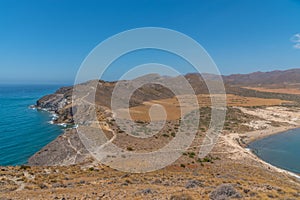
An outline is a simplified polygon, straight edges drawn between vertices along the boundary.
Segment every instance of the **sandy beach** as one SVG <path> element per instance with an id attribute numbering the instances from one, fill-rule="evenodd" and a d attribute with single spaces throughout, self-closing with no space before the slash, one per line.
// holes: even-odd
<path id="1" fill-rule="evenodd" d="M 264 130 L 257 130 L 241 134 L 240 135 L 242 143 L 242 145 L 243 145 L 247 146 L 248 144 L 257 140 L 259 140 L 267 137 L 272 135 L 279 134 L 280 134 L 289 130 L 300 128 L 300 125 L 294 125 L 292 126 L 272 127 L 270 127 Z"/>
<path id="2" fill-rule="evenodd" d="M 276 107 L 271 107 L 255 109 L 239 108 L 245 113 L 254 114 L 260 119 L 248 125 L 257 130 L 240 133 L 235 132 L 233 133 L 228 131 L 221 135 L 217 144 L 212 153 L 220 156 L 224 156 L 234 161 L 246 163 L 250 166 L 259 166 L 267 171 L 271 171 L 281 173 L 300 186 L 300 175 L 280 168 L 272 165 L 263 160 L 256 155 L 248 148 L 247 149 L 248 144 L 254 141 L 262 139 L 269 136 L 282 133 L 289 130 L 300 128 L 298 108 L 294 109 L 294 110 L 279 106 L 274 106 Z M 272 120 L 283 124 L 276 127 L 270 125 L 269 114 L 270 110 L 271 111 L 276 114 Z"/>

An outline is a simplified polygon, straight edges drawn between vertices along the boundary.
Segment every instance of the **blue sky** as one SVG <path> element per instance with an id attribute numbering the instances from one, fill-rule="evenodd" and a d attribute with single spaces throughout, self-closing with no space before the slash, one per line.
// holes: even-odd
<path id="1" fill-rule="evenodd" d="M 73 83 L 76 73 L 84 59 L 93 48 L 102 41 L 115 34 L 133 28 L 153 26 L 173 29 L 181 32 L 191 37 L 201 44 L 211 56 L 223 74 L 242 73 L 280 69 L 300 68 L 300 34 L 300 6 L 300 0 L 228 0 L 184 1 L 172 0 L 104 1 L 50 0 L 34 1 L 0 0 L 0 83 L 59 83 L 68 84 Z M 135 58 L 120 60 L 104 78 L 108 80 L 116 79 L 122 71 L 128 70 L 132 64 L 147 62 L 159 62 L 159 59 L 178 65 L 177 61 L 170 56 L 164 56 L 156 52 L 138 52 Z M 191 70 L 182 64 L 181 69 L 182 73 L 186 73 Z"/>

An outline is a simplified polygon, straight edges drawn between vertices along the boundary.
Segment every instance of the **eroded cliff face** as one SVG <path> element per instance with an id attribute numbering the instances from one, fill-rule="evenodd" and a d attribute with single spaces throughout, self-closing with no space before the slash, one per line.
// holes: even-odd
<path id="1" fill-rule="evenodd" d="M 38 152 L 31 157 L 28 161 L 28 165 L 50 166 L 61 165 L 63 166 L 66 165 L 78 164 L 87 160 L 91 157 L 89 153 L 81 142 L 79 137 L 75 128 L 69 128 L 64 130 L 64 133 L 58 137 L 53 141 L 44 147 Z M 37 109 L 42 109 L 50 112 L 56 114 L 57 117 L 53 119 L 53 123 L 57 124 L 64 123 L 67 125 L 73 125 L 72 110 L 72 93 L 73 87 L 64 87 L 59 89 L 53 94 L 47 95 L 38 100 L 36 104 Z"/>
<path id="2" fill-rule="evenodd" d="M 66 129 L 64 133 L 29 159 L 28 164 L 33 165 L 68 165 L 80 163 L 91 157 L 82 143 L 75 129 Z M 81 124 L 93 124 L 88 120 L 89 108 L 89 104 L 96 104 L 98 121 L 111 135 L 118 134 L 122 136 L 122 131 L 120 131 L 111 119 L 111 111 L 110 109 L 111 97 L 117 82 L 109 82 L 95 80 L 80 84 L 83 94 L 80 100 L 88 103 L 85 113 L 79 113 Z M 54 93 L 43 97 L 37 101 L 36 108 L 43 109 L 56 114 L 57 118 L 52 121 L 55 123 L 64 123 L 68 125 L 76 126 L 73 119 L 73 112 L 78 112 L 75 105 L 72 102 L 72 97 L 73 87 L 62 87 Z M 158 84 L 145 84 L 136 89 L 130 99 L 129 106 L 134 107 L 153 100 L 168 99 L 174 98 L 174 93 L 168 89 Z M 269 100 L 270 98 L 286 100 L 292 100 L 297 101 L 300 96 L 288 94 L 283 95 L 274 93 L 262 92 L 258 92 L 234 86 L 226 85 L 227 94 L 237 94 L 242 97 L 254 97 L 258 96 Z M 206 85 L 199 74 L 188 74 L 185 77 L 193 88 L 196 94 L 207 94 L 208 92 Z M 178 85 L 179 88 L 182 77 L 163 77 L 153 74 L 143 78 L 148 78 L 170 83 L 168 85 Z M 135 80 L 130 81 L 120 81 L 129 88 L 136 84 Z M 96 90 L 96 95 L 93 97 L 89 92 L 91 87 Z M 120 93 L 116 98 L 122 99 L 123 95 Z M 143 110 L 136 110 L 141 113 L 148 112 Z M 231 121 L 227 126 L 233 126 Z M 243 128 L 243 125 L 239 124 L 239 128 Z M 209 118 L 203 121 L 204 125 Z M 123 140 L 127 142 L 126 136 Z M 211 77 L 210 81 L 215 81 Z M 126 145 L 125 149 L 131 145 Z M 165 139 L 165 136 L 159 139 Z M 137 81 L 139 84 L 139 77 Z"/>
<path id="3" fill-rule="evenodd" d="M 55 112 L 65 107 L 66 105 L 71 103 L 72 87 L 63 87 L 59 89 L 53 94 L 47 95 L 38 100 L 36 104 L 37 108 Z"/>
<path id="4" fill-rule="evenodd" d="M 57 116 L 58 117 L 53 120 L 54 123 L 64 123 L 71 124 L 73 123 L 72 116 L 72 93 L 73 87 L 63 87 L 59 89 L 53 94 L 47 95 L 43 97 L 36 102 L 36 106 L 38 109 L 42 109 L 56 114 Z"/>
<path id="5" fill-rule="evenodd" d="M 206 127 L 210 114 L 208 106 L 201 109 L 201 127 L 194 144 L 174 163 L 166 168 L 158 171 L 142 174 L 130 174 L 114 170 L 94 161 L 82 143 L 76 129 L 65 129 L 64 133 L 58 137 L 29 159 L 28 164 L 39 166 L 2 167 L 0 171 L 0 190 L 3 197 L 9 199 L 48 199 L 79 198 L 140 199 L 210 199 L 229 198 L 234 195 L 243 199 L 300 199 L 299 183 L 295 178 L 260 160 L 249 151 L 241 147 L 246 139 L 269 132 L 271 126 L 278 128 L 294 127 L 296 123 L 295 119 L 300 119 L 298 107 L 262 106 L 264 107 L 249 106 L 251 101 L 255 101 L 258 99 L 249 99 L 244 96 L 257 96 L 258 94 L 268 102 L 272 98 L 286 99 L 287 97 L 273 93 L 264 93 L 248 92 L 251 90 L 237 90 L 241 98 L 234 97 L 230 105 L 235 106 L 239 100 L 244 108 L 228 107 L 224 133 L 220 137 L 218 142 L 208 158 L 199 161 L 198 157 L 194 156 L 205 134 Z M 121 131 L 113 123 L 110 111 L 105 105 L 110 102 L 110 94 L 115 83 L 108 83 L 100 82 L 99 93 L 95 100 L 100 107 L 97 111 L 98 121 L 108 133 L 109 138 L 113 138 L 112 132 L 118 134 L 114 143 L 125 150 L 130 148 L 135 151 L 142 150 L 151 151 L 153 147 L 163 145 L 173 138 L 174 124 L 165 127 L 163 134 L 158 134 L 149 141 L 144 139 L 142 144 L 138 138 L 129 138 L 127 134 Z M 57 114 L 58 118 L 54 123 L 73 123 L 71 97 L 73 87 L 61 88 L 55 93 L 41 98 L 37 103 L 37 108 L 44 109 Z M 145 100 L 169 98 L 172 94 L 156 86 L 148 86 L 141 90 L 137 91 L 131 105 L 138 105 Z M 193 76 L 189 75 L 189 81 L 193 83 Z M 199 94 L 203 91 L 199 86 Z M 144 149 L 138 149 L 138 144 Z M 145 123 L 141 119 L 138 123 Z M 249 131 L 254 131 L 250 136 Z M 84 114 L 81 120 L 85 120 Z M 232 187 L 236 189 L 236 193 Z"/>

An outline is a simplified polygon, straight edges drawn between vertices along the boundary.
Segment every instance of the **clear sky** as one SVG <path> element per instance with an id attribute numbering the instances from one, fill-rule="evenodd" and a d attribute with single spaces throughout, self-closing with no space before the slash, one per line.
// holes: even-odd
<path id="1" fill-rule="evenodd" d="M 0 0 L 0 83 L 72 83 L 83 60 L 96 45 L 107 38 L 122 31 L 134 28 L 153 26 L 169 28 L 179 31 L 191 37 L 200 43 L 209 53 L 223 74 L 242 73 L 280 69 L 300 68 L 300 0 L 208 0 L 204 1 L 174 0 L 101 1 L 55 0 L 28 0 L 24 1 L 18 0 Z M 148 52 L 154 59 L 142 59 L 143 53 L 139 55 L 140 59 L 138 63 L 158 60 L 157 53 Z M 116 72 L 118 67 L 123 69 L 130 66 L 125 60 L 112 71 Z M 113 73 L 106 76 L 106 80 L 112 80 L 117 77 Z M 189 72 L 188 68 L 182 67 L 182 72 Z"/>

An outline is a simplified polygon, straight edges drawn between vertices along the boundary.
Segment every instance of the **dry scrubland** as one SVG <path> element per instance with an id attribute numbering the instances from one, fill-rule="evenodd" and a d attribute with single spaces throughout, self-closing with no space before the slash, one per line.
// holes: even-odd
<path id="1" fill-rule="evenodd" d="M 196 167 L 188 164 L 185 168 L 174 166 L 155 172 L 143 174 L 128 174 L 116 171 L 106 167 L 100 166 L 85 168 L 77 166 L 59 167 L 33 167 L 25 169 L 19 167 L 1 168 L 1 183 L 7 183 L 2 185 L 1 190 L 2 199 L 63 199 L 174 199 L 207 199 L 214 194 L 213 191 L 216 191 L 216 186 L 221 186 L 220 191 L 224 188 L 226 192 L 242 199 L 299 199 L 299 186 L 292 182 L 291 179 L 282 174 L 278 174 L 254 165 L 242 164 L 237 161 L 217 161 L 210 162 L 204 162 L 202 166 Z M 229 190 L 226 186 L 230 186 Z"/>
<path id="2" fill-rule="evenodd" d="M 300 123 L 300 110 L 297 105 L 283 106 L 282 104 L 294 102 L 274 98 L 268 99 L 253 97 L 246 97 L 231 94 L 227 96 L 227 114 L 224 129 L 216 145 L 210 154 L 203 159 L 198 159 L 197 154 L 208 127 L 210 118 L 209 97 L 205 95 L 198 95 L 201 117 L 199 130 L 193 143 L 189 149 L 183 152 L 181 157 L 173 164 L 158 171 L 140 174 L 130 174 L 114 170 L 108 167 L 100 165 L 91 158 L 86 158 L 84 162 L 75 164 L 65 163 L 69 166 L 36 166 L 0 167 L 0 199 L 160 199 L 183 200 L 213 199 L 217 200 L 234 198 L 245 199 L 300 199 L 300 182 L 289 173 L 272 166 L 260 160 L 249 151 L 244 148 L 247 142 L 288 129 L 298 127 Z M 145 101 L 140 105 L 130 107 L 131 116 L 140 123 L 147 123 L 149 116 L 145 114 L 153 104 L 160 104 L 166 108 L 168 118 L 165 126 L 161 132 L 149 139 L 141 139 L 129 136 L 118 129 L 114 121 L 98 113 L 99 123 L 108 130 L 107 134 L 108 138 L 113 138 L 112 130 L 117 136 L 112 142 L 126 150 L 139 152 L 152 151 L 165 145 L 176 135 L 176 130 L 180 113 L 178 109 L 178 101 L 174 98 Z"/>
<path id="3" fill-rule="evenodd" d="M 300 90 L 297 86 L 297 88 L 289 88 L 292 86 L 287 86 L 287 88 L 276 88 L 276 87 L 274 88 L 270 86 L 268 87 L 270 88 L 260 87 L 244 87 L 244 88 L 258 91 L 265 92 L 275 93 L 290 94 L 300 94 Z"/>
<path id="4" fill-rule="evenodd" d="M 181 108 L 186 113 L 196 108 L 192 107 L 183 107 L 179 104 L 178 100 L 175 96 L 174 98 L 162 99 L 158 100 L 146 101 L 142 105 L 133 107 L 130 108 L 130 112 L 132 119 L 136 120 L 140 120 L 149 121 L 150 119 L 149 115 L 144 113 L 149 113 L 149 109 L 150 109 L 152 105 L 158 104 L 164 107 L 166 111 L 168 121 L 169 120 L 175 120 L 180 118 L 181 114 Z M 289 103 L 290 101 L 283 100 L 279 99 L 268 99 L 252 97 L 246 97 L 230 94 L 226 95 L 227 106 L 236 107 L 240 107 L 245 106 L 243 107 L 264 106 L 269 106 L 280 105 L 284 103 Z M 211 99 L 209 95 L 197 95 L 197 99 L 199 103 L 199 107 L 207 107 L 211 106 Z M 157 116 L 151 120 L 163 120 L 162 115 Z"/>

